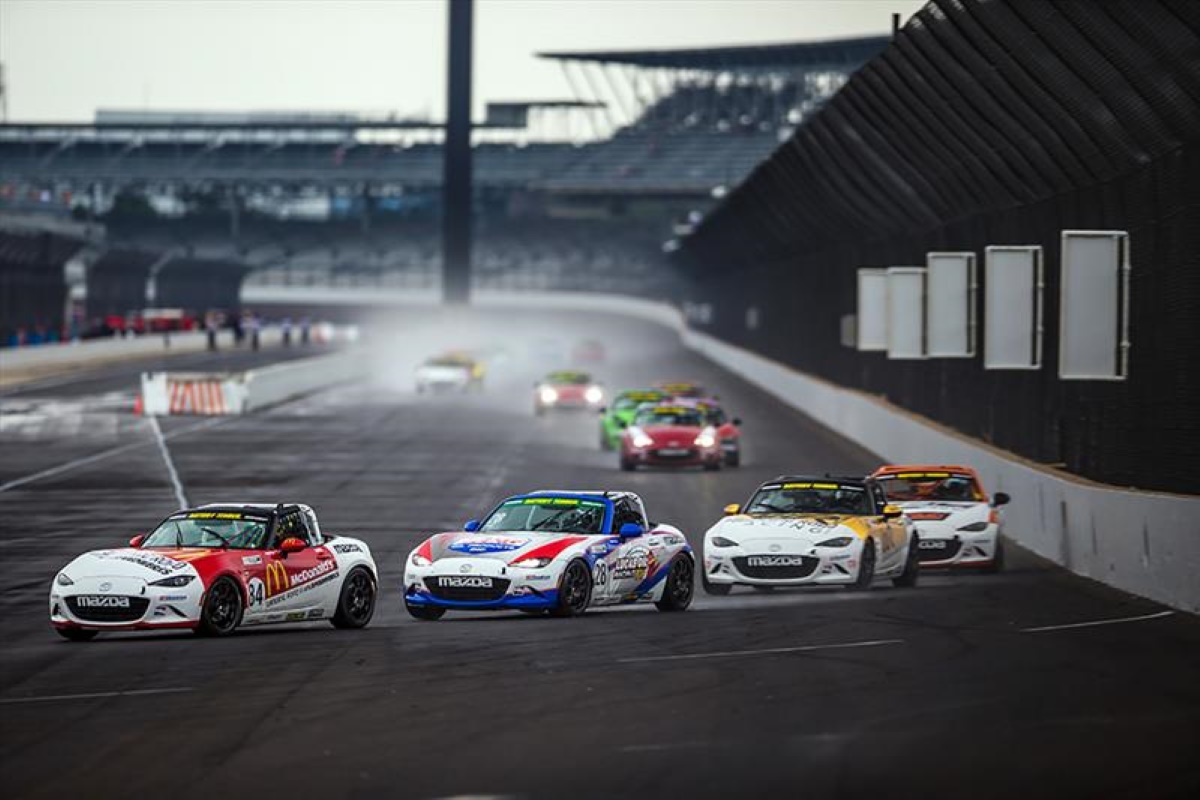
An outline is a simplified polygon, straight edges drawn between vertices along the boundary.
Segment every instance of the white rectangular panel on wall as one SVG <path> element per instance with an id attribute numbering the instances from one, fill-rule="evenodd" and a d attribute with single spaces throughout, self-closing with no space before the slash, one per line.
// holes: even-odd
<path id="1" fill-rule="evenodd" d="M 925 311 L 927 356 L 932 357 L 970 357 L 975 355 L 975 337 L 976 257 L 973 252 L 931 252 L 927 254 L 926 277 L 926 307 Z"/>
<path id="2" fill-rule="evenodd" d="M 1061 285 L 1060 289 L 1059 374 L 1062 379 L 1087 380 L 1123 380 L 1127 371 L 1129 259 L 1128 234 L 1122 231 L 1063 231 L 1061 243 Z"/>
<path id="3" fill-rule="evenodd" d="M 886 351 L 888 347 L 887 330 L 887 269 L 860 268 L 857 273 L 856 347 L 861 351 Z"/>
<path id="4" fill-rule="evenodd" d="M 926 269 L 921 267 L 888 267 L 887 272 L 887 311 L 888 357 L 892 359 L 924 359 L 926 354 L 924 313 L 925 307 L 925 289 Z"/>
<path id="5" fill-rule="evenodd" d="M 1040 369 L 1042 360 L 1043 313 L 1043 252 L 1041 246 L 988 246 L 985 255 L 985 281 L 983 323 L 984 368 L 989 369 Z"/>

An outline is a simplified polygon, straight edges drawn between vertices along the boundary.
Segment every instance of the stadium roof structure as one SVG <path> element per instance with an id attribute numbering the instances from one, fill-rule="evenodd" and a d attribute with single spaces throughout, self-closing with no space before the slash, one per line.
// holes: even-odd
<path id="1" fill-rule="evenodd" d="M 796 68 L 815 70 L 827 69 L 834 70 L 864 63 L 882 52 L 892 40 L 890 35 L 798 42 L 714 47 L 643 50 L 579 51 L 558 51 L 537 53 L 538 57 L 554 60 L 623 65 L 645 68 L 704 70 L 715 71 Z"/>

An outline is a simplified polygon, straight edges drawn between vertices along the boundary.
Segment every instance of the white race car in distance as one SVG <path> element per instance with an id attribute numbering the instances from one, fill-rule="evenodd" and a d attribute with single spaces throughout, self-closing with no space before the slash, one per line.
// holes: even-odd
<path id="1" fill-rule="evenodd" d="M 921 567 L 976 568 L 986 572 L 1000 572 L 1004 566 L 1003 515 L 999 507 L 1011 501 L 1009 495 L 999 491 L 990 501 L 975 470 L 964 466 L 888 465 L 879 468 L 873 476 L 882 485 L 889 500 L 902 508 L 918 529 Z"/>
<path id="2" fill-rule="evenodd" d="M 49 599 L 50 622 L 59 634 L 72 641 L 86 641 L 102 631 L 191 629 L 207 635 L 226 635 L 243 625 L 327 619 L 338 628 L 362 628 L 373 616 L 378 581 L 376 567 L 366 543 L 352 538 L 323 535 L 311 507 L 300 504 L 216 504 L 181 510 L 169 516 L 150 533 L 132 538 L 128 547 L 87 552 L 67 564 L 52 580 Z"/>
<path id="3" fill-rule="evenodd" d="M 432 535 L 409 554 L 404 565 L 404 604 L 411 615 L 422 620 L 437 620 L 448 610 L 518 610 L 566 617 L 581 614 L 592 606 L 652 601 L 661 611 L 681 611 L 690 605 L 694 589 L 694 556 L 682 533 L 672 525 L 648 523 L 641 498 L 629 492 L 540 491 L 504 499 L 483 521 L 471 520 L 461 530 Z"/>
<path id="4" fill-rule="evenodd" d="M 868 589 L 875 577 L 890 577 L 896 586 L 915 586 L 919 573 L 917 535 L 899 508 L 888 504 L 880 484 L 871 479 L 834 477 L 782 476 L 761 485 L 745 506 L 726 506 L 726 515 L 705 533 L 702 583 L 706 593 L 727 595 L 735 584 L 763 588 L 813 585 L 847 585 L 859 589 Z"/>

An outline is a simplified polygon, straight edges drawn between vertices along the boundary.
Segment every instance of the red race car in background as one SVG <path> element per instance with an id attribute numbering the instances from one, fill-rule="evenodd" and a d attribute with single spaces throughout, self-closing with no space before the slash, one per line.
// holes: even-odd
<path id="1" fill-rule="evenodd" d="M 603 388 L 586 372 L 565 370 L 550 373 L 534 385 L 534 413 L 541 417 L 547 410 L 560 409 L 597 409 L 602 405 L 604 398 Z"/>
<path id="2" fill-rule="evenodd" d="M 693 402 L 695 406 L 704 413 L 708 424 L 716 428 L 718 441 L 722 454 L 724 465 L 732 467 L 740 466 L 741 461 L 741 431 L 742 419 L 735 417 L 730 417 L 716 399 L 710 398 Z M 688 405 L 689 404 L 681 400 L 681 404 Z"/>
<path id="3" fill-rule="evenodd" d="M 621 438 L 619 463 L 622 470 L 631 471 L 640 466 L 665 466 L 670 467 L 701 466 L 706 470 L 720 470 L 723 460 L 716 428 L 708 423 L 705 412 L 694 403 L 685 404 L 677 401 L 669 404 L 645 405 L 639 408 L 632 422 L 625 429 Z"/>

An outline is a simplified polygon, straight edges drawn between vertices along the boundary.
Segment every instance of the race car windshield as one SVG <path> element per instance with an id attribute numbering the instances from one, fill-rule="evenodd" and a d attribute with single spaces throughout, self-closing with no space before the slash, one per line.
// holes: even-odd
<path id="1" fill-rule="evenodd" d="M 972 477 L 965 475 L 909 474 L 902 474 L 882 478 L 880 482 L 888 498 L 897 501 L 921 501 L 926 500 L 949 501 L 981 502 L 986 498 Z"/>
<path id="2" fill-rule="evenodd" d="M 783 514 L 822 513 L 864 515 L 872 515 L 872 506 L 864 488 L 829 484 L 803 483 L 761 487 L 746 507 L 747 514 Z"/>
<path id="3" fill-rule="evenodd" d="M 462 369 L 468 366 L 465 362 L 459 359 L 449 358 L 439 358 L 437 359 L 431 359 L 426 362 L 427 366 L 440 367 L 458 368 Z"/>
<path id="4" fill-rule="evenodd" d="M 663 399 L 660 395 L 626 395 L 618 396 L 613 403 L 614 410 L 621 411 L 633 410 L 643 403 L 659 401 Z"/>
<path id="5" fill-rule="evenodd" d="M 199 512 L 195 514 L 180 514 L 167 519 L 143 540 L 141 547 L 185 547 L 251 549 L 263 548 L 267 530 L 267 519 L 220 512 Z"/>
<path id="6" fill-rule="evenodd" d="M 522 531 L 531 531 L 593 535 L 602 534 L 605 508 L 603 503 L 572 498 L 551 498 L 539 497 L 518 499 L 507 501 L 494 511 L 482 525 L 478 531 L 488 533 Z"/>
<path id="7" fill-rule="evenodd" d="M 700 427 L 705 424 L 702 414 L 697 409 L 683 408 L 667 409 L 657 408 L 639 413 L 635 421 L 636 425 L 647 426 L 679 426 Z"/>

